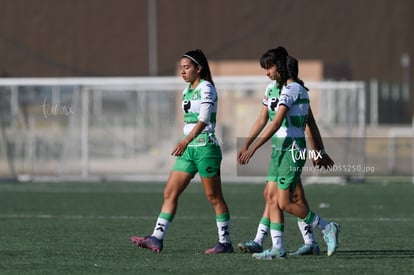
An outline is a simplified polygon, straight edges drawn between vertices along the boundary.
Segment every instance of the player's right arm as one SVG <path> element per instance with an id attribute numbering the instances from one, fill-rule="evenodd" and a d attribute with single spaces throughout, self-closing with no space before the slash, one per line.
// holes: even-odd
<path id="1" fill-rule="evenodd" d="M 269 119 L 268 111 L 268 107 L 265 105 L 263 105 L 260 113 L 258 117 L 254 123 L 250 131 L 248 136 L 245 141 L 243 145 L 240 149 L 237 157 L 239 161 L 239 159 L 240 155 L 249 148 L 249 147 L 265 127 Z"/>

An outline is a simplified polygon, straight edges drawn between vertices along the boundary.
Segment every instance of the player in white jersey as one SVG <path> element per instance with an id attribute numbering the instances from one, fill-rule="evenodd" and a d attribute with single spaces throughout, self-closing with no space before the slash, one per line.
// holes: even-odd
<path id="1" fill-rule="evenodd" d="M 304 133 L 307 117 L 309 113 L 309 98 L 302 82 L 298 78 L 298 65 L 296 59 L 282 54 L 276 57 L 274 64 L 262 65 L 271 79 L 277 80 L 278 88 L 282 90 L 275 106 L 276 113 L 272 122 L 264 131 L 260 138 L 256 138 L 263 128 L 251 129 L 255 134 L 251 135 L 238 157 L 239 164 L 247 164 L 257 149 L 271 138 L 274 146 L 267 179 L 268 183 L 265 192 L 265 197 L 270 219 L 270 231 L 272 238 L 272 248 L 259 253 L 254 253 L 253 257 L 259 259 L 285 258 L 286 254 L 283 243 L 284 220 L 283 211 L 288 212 L 302 219 L 308 225 L 321 229 L 328 246 L 328 257 L 336 251 L 339 228 L 338 224 L 326 222 L 309 209 L 307 205 L 299 202 L 292 198 L 295 192 L 305 160 L 300 157 L 300 152 L 306 148 L 304 137 Z"/>
<path id="2" fill-rule="evenodd" d="M 276 81 L 273 75 L 267 74 L 273 80 L 267 87 L 264 95 L 262 111 L 260 113 L 253 126 L 245 143 L 241 148 L 238 155 L 245 151 L 254 140 L 258 136 L 269 120 L 273 122 L 276 112 L 276 108 L 280 94 L 280 90 Z M 263 242 L 268 235 L 270 230 L 269 205 L 267 202 L 267 195 L 274 186 L 271 182 L 267 182 L 264 192 L 264 197 L 266 202 L 263 214 L 260 220 L 255 237 L 248 241 L 239 243 L 238 246 L 241 251 L 250 253 L 263 252 Z M 312 160 L 314 165 L 320 168 L 322 167 L 329 169 L 334 163 L 327 153 L 325 152 L 323 142 L 318 128 L 309 105 L 309 110 L 306 128 L 306 133 L 312 149 L 318 152 L 318 157 Z M 295 256 L 319 254 L 320 250 L 311 226 L 307 225 L 302 219 L 298 219 L 298 226 L 303 238 L 304 244 L 290 255 Z M 277 57 L 281 55 L 287 56 L 288 54 L 285 48 L 279 47 L 270 50 L 263 54 L 260 60 L 262 69 L 269 68 L 276 64 Z M 305 207 L 310 208 L 305 197 L 303 187 L 299 177 L 295 191 L 293 195 L 295 201 Z"/>
<path id="3" fill-rule="evenodd" d="M 184 139 L 174 147 L 171 154 L 178 157 L 170 174 L 164 190 L 164 200 L 158 217 L 152 235 L 145 237 L 132 236 L 131 241 L 139 247 L 146 248 L 159 253 L 163 247 L 163 240 L 169 226 L 173 219 L 176 212 L 179 197 L 196 173 L 199 173 L 206 196 L 214 208 L 216 215 L 216 220 L 218 235 L 218 242 L 214 247 L 206 250 L 205 254 L 229 253 L 233 252 L 230 236 L 230 212 L 222 194 L 220 168 L 222 156 L 220 147 L 215 136 L 215 130 L 218 98 L 207 60 L 203 52 L 198 49 L 185 53 L 180 60 L 180 74 L 188 84 L 182 95 L 182 107 L 184 115 Z"/>

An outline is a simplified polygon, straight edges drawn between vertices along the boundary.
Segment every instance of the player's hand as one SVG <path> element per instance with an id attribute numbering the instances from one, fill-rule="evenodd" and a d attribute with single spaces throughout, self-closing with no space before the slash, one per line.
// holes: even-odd
<path id="1" fill-rule="evenodd" d="M 320 169 L 322 167 L 328 170 L 332 168 L 334 164 L 334 162 L 327 153 L 323 153 L 321 156 L 321 157 L 314 158 L 312 161 L 314 166 L 316 166 Z"/>
<path id="2" fill-rule="evenodd" d="M 182 141 L 178 143 L 174 148 L 171 153 L 171 155 L 176 156 L 181 156 L 184 152 L 186 149 L 188 145 L 188 143 L 184 141 Z"/>
<path id="3" fill-rule="evenodd" d="M 250 159 L 251 159 L 254 154 L 256 150 L 250 148 L 244 151 L 239 153 L 238 160 L 239 164 L 243 165 L 248 164 Z"/>
<path id="4" fill-rule="evenodd" d="M 242 146 L 238 152 L 237 157 L 237 158 L 238 163 L 241 156 L 248 148 L 244 146 L 243 147 Z"/>

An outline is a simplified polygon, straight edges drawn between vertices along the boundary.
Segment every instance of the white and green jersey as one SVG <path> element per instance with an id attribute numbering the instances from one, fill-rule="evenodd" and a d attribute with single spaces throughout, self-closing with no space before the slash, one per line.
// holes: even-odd
<path id="1" fill-rule="evenodd" d="M 184 135 L 189 134 L 199 120 L 207 124 L 202 133 L 214 134 L 216 121 L 218 97 L 215 87 L 209 82 L 205 80 L 201 80 L 195 89 L 190 89 L 190 83 L 187 87 L 183 92 L 182 97 L 182 108 L 184 112 Z"/>
<path id="2" fill-rule="evenodd" d="M 309 97 L 306 89 L 300 84 L 294 82 L 283 87 L 281 92 L 277 87 L 276 81 L 272 81 L 267 87 L 263 102 L 268 108 L 268 112 L 270 120 L 273 121 L 278 109 L 280 105 L 284 105 L 289 108 L 280 128 L 274 135 L 272 138 L 273 147 L 284 150 L 289 149 L 294 141 L 297 146 L 301 148 L 306 148 L 305 139 L 305 132 L 304 132 L 307 120 L 309 107 Z"/>
<path id="3" fill-rule="evenodd" d="M 268 109 L 268 114 L 271 121 L 273 121 L 274 117 L 276 113 L 276 109 L 278 102 L 280 94 L 280 90 L 277 86 L 277 82 L 274 80 L 267 86 L 265 94 L 263 99 L 263 103 Z"/>

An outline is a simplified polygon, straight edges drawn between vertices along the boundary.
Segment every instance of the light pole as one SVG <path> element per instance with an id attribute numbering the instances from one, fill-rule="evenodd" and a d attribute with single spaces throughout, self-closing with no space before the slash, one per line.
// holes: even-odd
<path id="1" fill-rule="evenodd" d="M 157 43 L 157 1 L 155 0 L 148 0 L 148 55 L 149 69 L 149 73 L 152 77 L 158 74 L 158 67 L 157 52 L 158 48 Z"/>
<path id="2" fill-rule="evenodd" d="M 404 53 L 401 57 L 401 64 L 403 72 L 402 73 L 402 79 L 403 97 L 406 98 L 410 98 L 410 93 L 409 95 L 410 89 L 410 57 L 408 53 Z"/>

